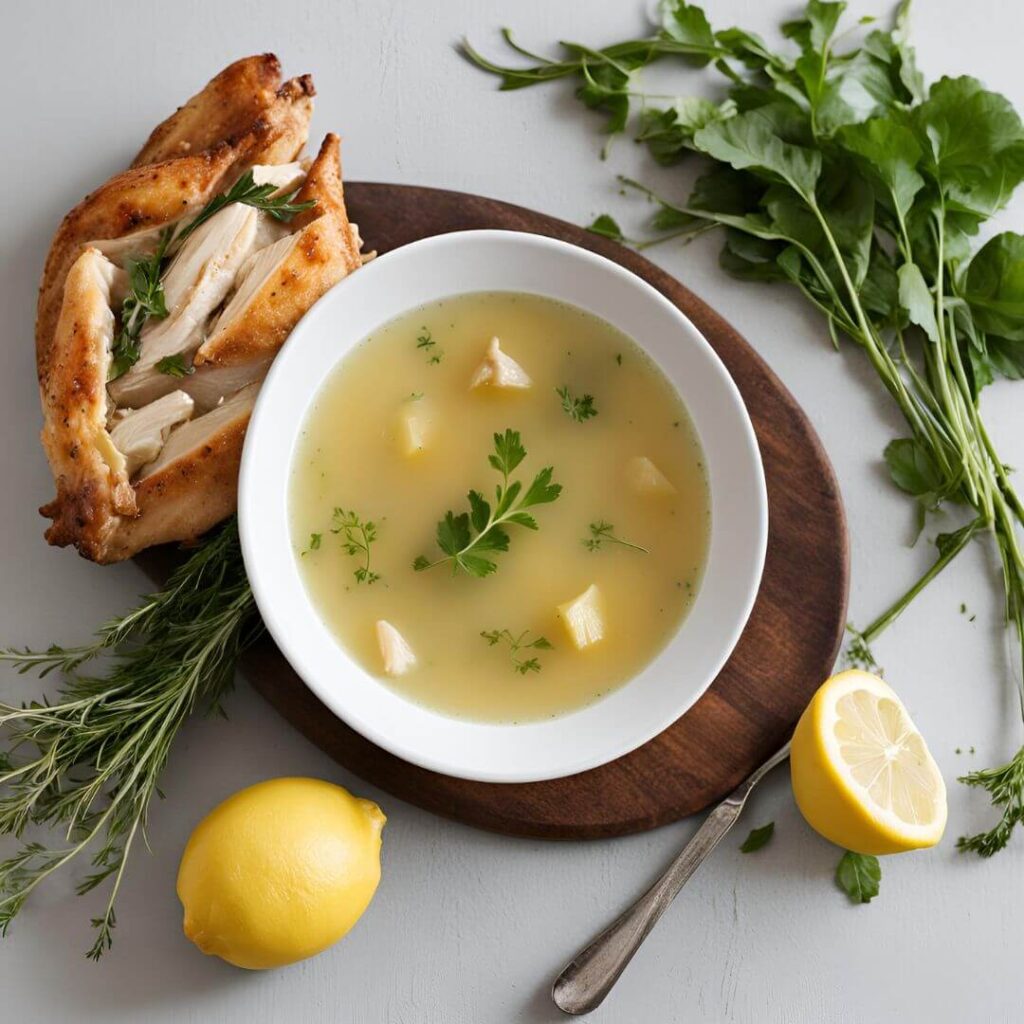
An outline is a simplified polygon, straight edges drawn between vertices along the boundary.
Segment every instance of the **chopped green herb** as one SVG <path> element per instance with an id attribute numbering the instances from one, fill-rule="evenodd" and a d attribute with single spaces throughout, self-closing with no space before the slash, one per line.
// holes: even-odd
<path id="1" fill-rule="evenodd" d="M 521 658 L 517 657 L 520 651 L 531 650 L 550 650 L 554 647 L 545 637 L 540 636 L 531 641 L 526 641 L 529 631 L 524 631 L 517 636 L 507 629 L 488 631 L 481 631 L 480 636 L 486 640 L 491 647 L 503 642 L 509 645 L 510 657 L 514 671 L 521 675 L 525 675 L 530 672 L 539 672 L 542 667 L 537 657 Z"/>
<path id="2" fill-rule="evenodd" d="M 527 455 L 518 432 L 507 428 L 504 434 L 494 434 L 494 453 L 489 456 L 489 464 L 502 475 L 502 482 L 495 489 L 495 505 L 493 509 L 480 492 L 472 490 L 467 494 L 471 512 L 456 515 L 451 509 L 437 525 L 437 544 L 446 555 L 433 561 L 421 555 L 412 563 L 415 571 L 424 571 L 444 563 L 450 563 L 454 575 L 461 570 L 471 576 L 482 578 L 496 571 L 498 565 L 487 555 L 508 550 L 509 536 L 504 526 L 514 524 L 532 530 L 539 529 L 536 519 L 524 510 L 531 507 L 556 501 L 561 492 L 561 485 L 552 483 L 553 467 L 547 467 L 539 471 L 524 493 L 521 481 L 510 482 L 510 476 Z"/>
<path id="3" fill-rule="evenodd" d="M 740 847 L 741 853 L 747 853 L 754 852 L 761 849 L 771 841 L 774 831 L 775 823 L 772 821 L 759 828 L 752 829 L 747 837 Z"/>
<path id="4" fill-rule="evenodd" d="M 621 353 L 616 355 L 615 357 L 617 365 L 621 366 L 623 361 L 623 357 L 622 357 Z"/>
<path id="5" fill-rule="evenodd" d="M 322 533 L 310 533 L 310 538 L 308 548 L 302 552 L 302 556 L 304 556 L 308 553 L 320 549 L 322 541 Z"/>
<path id="6" fill-rule="evenodd" d="M 165 357 L 157 362 L 156 367 L 157 371 L 163 374 L 177 378 L 181 378 L 193 374 L 195 370 L 194 366 L 190 363 L 186 363 L 183 355 L 179 353 Z"/>
<path id="7" fill-rule="evenodd" d="M 382 578 L 370 569 L 370 547 L 377 537 L 377 527 L 373 521 L 362 521 L 357 513 L 340 508 L 334 508 L 331 532 L 341 537 L 342 547 L 349 556 L 363 556 L 364 563 L 353 571 L 357 583 L 366 583 L 370 585 Z"/>
<path id="8" fill-rule="evenodd" d="M 161 232 L 155 251 L 148 255 L 128 258 L 125 262 L 129 283 L 129 290 L 123 301 L 120 316 L 120 327 L 113 341 L 108 379 L 112 381 L 126 373 L 138 360 L 141 354 L 140 335 L 143 327 L 148 319 L 163 319 L 168 315 L 163 288 L 160 278 L 162 264 L 172 231 L 168 228 Z"/>
<path id="9" fill-rule="evenodd" d="M 557 394 L 561 397 L 563 411 L 576 422 L 582 422 L 598 414 L 598 410 L 594 406 L 594 398 L 589 394 L 584 394 L 581 398 L 577 398 L 572 395 L 567 386 L 555 389 Z"/>
<path id="10" fill-rule="evenodd" d="M 609 214 L 601 214 L 586 228 L 590 232 L 615 241 L 622 242 L 627 241 L 616 221 Z"/>
<path id="11" fill-rule="evenodd" d="M 617 537 L 614 533 L 614 528 L 613 524 L 600 520 L 589 524 L 590 537 L 583 539 L 582 543 L 589 551 L 599 551 L 605 542 L 622 546 L 644 553 L 649 553 L 648 549 L 636 544 Z"/>
<path id="12" fill-rule="evenodd" d="M 851 902 L 857 904 L 868 903 L 878 895 L 881 875 L 880 865 L 877 856 L 862 854 L 846 851 L 838 863 L 835 876 L 836 883 L 848 896 Z"/>

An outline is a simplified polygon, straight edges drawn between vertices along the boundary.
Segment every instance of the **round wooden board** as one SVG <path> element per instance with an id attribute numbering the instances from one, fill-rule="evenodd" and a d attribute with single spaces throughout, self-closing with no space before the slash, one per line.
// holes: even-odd
<path id="1" fill-rule="evenodd" d="M 763 579 L 753 613 L 731 658 L 706 694 L 682 719 L 643 747 L 603 767 L 562 779 L 532 784 L 485 784 L 456 779 L 413 766 L 380 749 L 341 722 L 309 691 L 268 640 L 249 653 L 242 668 L 254 687 L 296 728 L 348 769 L 399 798 L 464 823 L 511 835 L 563 839 L 611 837 L 650 829 L 695 813 L 723 796 L 784 742 L 811 695 L 832 669 L 843 636 L 848 588 L 848 550 L 844 511 L 833 470 L 807 418 L 788 391 L 756 353 L 724 319 L 672 277 L 632 251 L 563 221 L 484 197 L 418 187 L 355 182 L 346 185 L 348 208 L 368 246 L 382 253 L 423 237 L 466 229 L 497 228 L 531 232 L 565 240 L 608 257 L 642 277 L 678 306 L 706 337 L 734 377 L 753 420 L 766 470 L 770 515 L 768 550 Z"/>

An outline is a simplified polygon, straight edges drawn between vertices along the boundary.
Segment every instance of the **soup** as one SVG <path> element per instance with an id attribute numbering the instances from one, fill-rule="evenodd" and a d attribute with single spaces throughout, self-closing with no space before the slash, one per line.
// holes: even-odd
<path id="1" fill-rule="evenodd" d="M 452 297 L 400 316 L 359 344 L 327 377 L 302 427 L 292 470 L 290 509 L 292 540 L 306 588 L 324 622 L 354 659 L 407 698 L 449 715 L 493 722 L 538 720 L 568 712 L 600 698 L 645 668 L 678 628 L 699 589 L 710 533 L 710 498 L 698 439 L 678 394 L 658 367 L 624 334 L 590 313 L 543 297 L 516 293 L 478 293 Z"/>

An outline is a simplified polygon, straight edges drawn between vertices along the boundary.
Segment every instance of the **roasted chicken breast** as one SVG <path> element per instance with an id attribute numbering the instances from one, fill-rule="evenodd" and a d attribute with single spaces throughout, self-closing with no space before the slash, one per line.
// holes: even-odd
<path id="1" fill-rule="evenodd" d="M 155 130 L 130 167 L 90 194 L 68 214 L 55 235 L 42 275 L 36 325 L 37 366 L 44 417 L 43 442 L 56 483 L 57 496 L 40 510 L 53 521 L 46 534 L 51 544 L 76 546 L 83 556 L 99 562 L 119 561 L 153 544 L 194 539 L 234 510 L 242 441 L 260 383 L 277 351 L 306 310 L 332 285 L 362 265 L 361 240 L 344 207 L 338 136 L 328 135 L 313 161 L 300 158 L 307 138 L 314 88 L 308 75 L 282 82 L 277 58 L 266 53 L 234 62 Z"/>

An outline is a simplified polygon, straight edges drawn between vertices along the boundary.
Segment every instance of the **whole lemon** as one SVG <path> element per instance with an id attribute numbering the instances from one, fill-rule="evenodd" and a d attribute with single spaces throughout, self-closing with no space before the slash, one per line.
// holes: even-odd
<path id="1" fill-rule="evenodd" d="M 200 950 L 246 969 L 265 969 L 289 964 L 319 953 L 346 935 L 368 906 L 379 883 L 381 834 L 386 818 L 376 803 L 355 797 L 340 786 L 309 778 L 278 778 L 243 789 L 220 804 L 199 823 L 185 847 L 177 878 L 177 894 L 184 907 L 184 933 Z"/>

